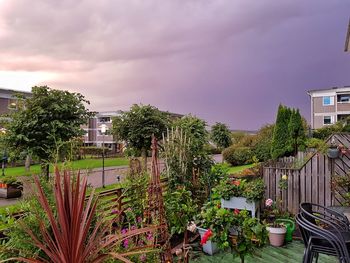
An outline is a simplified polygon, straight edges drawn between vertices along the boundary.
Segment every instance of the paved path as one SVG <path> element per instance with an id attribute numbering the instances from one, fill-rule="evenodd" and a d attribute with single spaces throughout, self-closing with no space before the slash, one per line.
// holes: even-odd
<path id="1" fill-rule="evenodd" d="M 118 166 L 114 167 L 105 167 L 105 185 L 109 185 L 113 184 L 118 183 L 118 177 L 120 182 L 124 179 L 129 166 Z M 96 188 L 102 187 L 102 168 L 96 168 L 89 171 L 83 169 L 81 172 L 83 175 L 88 174 L 88 184 Z M 23 183 L 24 187 L 23 197 L 28 196 L 31 192 L 32 187 L 31 184 L 31 177 L 23 177 Z M 4 199 L 0 198 L 0 207 L 3 206 L 12 205 L 18 203 L 23 198 L 8 199 Z"/>
<path id="2" fill-rule="evenodd" d="M 113 184 L 118 183 L 118 177 L 120 182 L 124 179 L 126 174 L 129 167 L 128 165 L 123 166 L 105 167 L 105 185 L 109 185 Z M 88 174 L 88 184 L 96 188 L 102 187 L 102 168 L 97 168 L 89 170 L 81 170 L 81 174 Z M 30 177 L 23 177 L 24 191 L 24 197 L 30 194 L 31 190 L 31 186 Z M 0 207 L 15 204 L 23 198 L 9 199 L 4 199 L 0 198 Z M 222 154 L 218 154 L 213 156 L 213 158 L 216 163 L 222 162 Z"/>

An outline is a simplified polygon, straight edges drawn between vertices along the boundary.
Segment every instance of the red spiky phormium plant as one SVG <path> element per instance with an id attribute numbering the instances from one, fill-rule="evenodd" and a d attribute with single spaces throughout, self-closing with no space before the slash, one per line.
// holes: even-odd
<path id="1" fill-rule="evenodd" d="M 37 197 L 49 220 L 49 228 L 46 227 L 44 222 L 39 217 L 41 239 L 24 225 L 23 227 L 33 240 L 34 244 L 46 254 L 49 260 L 41 259 L 30 259 L 20 258 L 16 260 L 27 262 L 43 262 L 66 263 L 101 262 L 109 256 L 101 251 L 106 248 L 103 244 L 104 228 L 102 221 L 98 220 L 95 226 L 92 226 L 92 222 L 96 209 L 97 201 L 94 197 L 94 190 L 87 201 L 86 197 L 87 181 L 85 177 L 80 181 L 80 173 L 74 178 L 66 171 L 61 175 L 56 167 L 55 174 L 56 178 L 54 186 L 54 192 L 56 212 L 56 216 L 52 210 L 41 186 L 38 177 L 33 178 L 38 191 Z"/>

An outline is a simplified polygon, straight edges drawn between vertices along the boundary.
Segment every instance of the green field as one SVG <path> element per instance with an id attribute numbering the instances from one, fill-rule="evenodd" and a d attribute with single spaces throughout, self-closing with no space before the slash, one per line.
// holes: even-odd
<path id="1" fill-rule="evenodd" d="M 71 162 L 65 163 L 59 163 L 58 166 L 61 167 L 68 167 L 73 169 L 76 170 L 80 169 L 80 170 L 97 168 L 102 167 L 102 159 L 93 159 L 89 158 L 87 159 L 79 160 Z M 13 167 L 5 168 L 5 175 L 8 176 L 22 176 L 35 174 L 39 174 L 40 172 L 40 165 L 32 165 L 30 168 L 30 172 L 26 172 L 24 166 L 18 167 Z M 125 158 L 106 158 L 105 161 L 105 167 L 118 166 L 128 165 L 129 161 Z M 50 171 L 53 171 L 54 165 L 50 166 Z"/>
<path id="2" fill-rule="evenodd" d="M 239 172 L 245 169 L 250 168 L 254 166 L 254 164 L 249 164 L 247 165 L 238 166 L 230 167 L 229 169 L 229 173 L 232 174 Z"/>

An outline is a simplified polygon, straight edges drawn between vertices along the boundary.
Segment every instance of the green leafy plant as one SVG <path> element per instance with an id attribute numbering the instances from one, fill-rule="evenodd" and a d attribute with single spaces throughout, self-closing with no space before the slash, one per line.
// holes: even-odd
<path id="1" fill-rule="evenodd" d="M 224 249 L 229 247 L 229 232 L 230 228 L 234 225 L 234 213 L 228 209 L 222 208 L 220 204 L 220 200 L 214 200 L 209 202 L 204 205 L 198 218 L 197 219 L 197 223 L 200 227 L 211 230 L 213 234 L 211 240 L 217 243 L 219 247 Z"/>
<path id="2" fill-rule="evenodd" d="M 232 143 L 231 137 L 231 133 L 227 125 L 226 124 L 217 122 L 217 123 L 212 126 L 211 132 L 210 136 L 212 141 L 216 144 L 217 147 L 223 149 L 229 147 Z"/>
<path id="3" fill-rule="evenodd" d="M 197 212 L 197 207 L 193 200 L 191 192 L 187 190 L 183 187 L 181 188 L 179 187 L 176 191 L 168 192 L 165 197 L 165 204 L 167 219 L 169 226 L 171 230 L 171 234 L 175 234 L 175 233 L 179 234 L 183 233 L 186 229 L 188 222 L 194 217 Z"/>
<path id="4" fill-rule="evenodd" d="M 22 182 L 15 176 L 7 176 L 1 177 L 0 175 L 0 184 L 4 184 L 16 186 L 21 186 L 22 184 Z"/>
<path id="5" fill-rule="evenodd" d="M 288 187 L 288 176 L 286 175 L 282 175 L 281 179 L 279 181 L 279 189 L 282 190 L 286 190 Z"/>
<path id="6" fill-rule="evenodd" d="M 228 200 L 232 197 L 245 197 L 250 202 L 254 201 L 258 201 L 264 198 L 265 190 L 265 185 L 262 178 L 251 179 L 253 180 L 239 179 L 234 180 L 230 179 L 222 180 L 213 190 L 214 195 L 218 197 L 223 199 Z"/>
<path id="7" fill-rule="evenodd" d="M 257 218 L 251 218 L 249 214 L 245 209 L 241 211 L 236 211 L 235 215 L 236 223 L 240 227 L 236 227 L 236 235 L 233 237 L 231 245 L 232 251 L 234 256 L 238 256 L 241 260 L 241 263 L 244 263 L 245 258 L 248 254 L 252 254 L 255 252 L 256 248 L 265 245 L 268 237 L 268 233 L 264 224 L 260 223 Z"/>
<path id="8" fill-rule="evenodd" d="M 253 154 L 252 149 L 251 151 L 250 147 L 240 146 L 238 147 L 233 145 L 223 151 L 223 157 L 225 161 L 226 161 L 233 166 L 237 166 L 251 163 L 252 162 Z"/>

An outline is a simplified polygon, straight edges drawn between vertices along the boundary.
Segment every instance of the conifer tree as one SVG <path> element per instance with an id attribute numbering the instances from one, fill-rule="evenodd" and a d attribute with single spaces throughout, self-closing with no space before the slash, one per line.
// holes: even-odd
<path id="1" fill-rule="evenodd" d="M 291 153 L 297 154 L 299 147 L 301 147 L 304 145 L 306 137 L 305 136 L 305 132 L 302 120 L 302 118 L 298 108 L 297 110 L 293 109 L 290 118 L 289 124 L 288 126 L 289 136 L 288 151 Z"/>
<path id="2" fill-rule="evenodd" d="M 280 103 L 278 110 L 276 120 L 276 124 L 274 130 L 272 142 L 271 147 L 271 158 L 276 159 L 283 156 L 287 153 L 288 153 L 288 149 L 287 144 L 289 140 L 289 134 L 288 127 L 290 119 L 291 114 L 291 110 L 281 104 Z"/>

